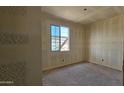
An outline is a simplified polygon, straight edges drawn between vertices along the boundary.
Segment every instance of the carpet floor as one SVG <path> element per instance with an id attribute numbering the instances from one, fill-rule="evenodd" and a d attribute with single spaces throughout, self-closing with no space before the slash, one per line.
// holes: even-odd
<path id="1" fill-rule="evenodd" d="M 65 67 L 44 72 L 43 81 L 43 85 L 46 86 L 122 86 L 123 84 L 123 73 L 120 71 L 116 70 L 103 66 L 95 64 L 89 63 L 79 63 L 81 64 L 77 64 Z"/>

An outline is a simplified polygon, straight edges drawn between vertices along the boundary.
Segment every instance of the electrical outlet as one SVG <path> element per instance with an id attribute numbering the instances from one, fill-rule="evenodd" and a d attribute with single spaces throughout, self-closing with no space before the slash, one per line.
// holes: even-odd
<path id="1" fill-rule="evenodd" d="M 61 60 L 64 62 L 64 59 Z"/>
<path id="2" fill-rule="evenodd" d="M 102 63 L 104 61 L 103 57 L 102 59 Z"/>

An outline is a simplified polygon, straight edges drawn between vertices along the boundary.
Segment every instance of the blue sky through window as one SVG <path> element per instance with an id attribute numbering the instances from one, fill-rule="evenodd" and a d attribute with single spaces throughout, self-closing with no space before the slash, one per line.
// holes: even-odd
<path id="1" fill-rule="evenodd" d="M 67 27 L 60 27 L 61 31 L 61 36 L 63 36 L 68 37 L 69 35 L 69 28 Z"/>
<path id="2" fill-rule="evenodd" d="M 51 29 L 52 36 L 59 36 L 59 26 L 55 26 L 53 25 L 52 24 Z"/>

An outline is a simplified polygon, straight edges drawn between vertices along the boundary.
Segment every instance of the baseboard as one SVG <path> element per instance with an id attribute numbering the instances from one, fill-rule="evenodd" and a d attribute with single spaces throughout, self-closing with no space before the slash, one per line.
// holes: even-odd
<path id="1" fill-rule="evenodd" d="M 89 61 L 85 61 L 87 60 L 83 61 L 82 61 L 71 63 L 58 66 L 56 66 L 48 68 L 44 68 L 43 71 L 47 71 L 56 69 L 65 67 L 77 64 L 87 62 L 96 64 L 100 65 L 111 68 L 116 70 L 123 71 L 121 68 L 107 65 L 99 64 L 97 62 Z"/>
<path id="2" fill-rule="evenodd" d="M 58 66 L 48 68 L 44 68 L 43 71 L 47 71 L 52 70 L 59 68 L 61 68 L 73 65 L 86 62 L 88 61 L 80 61 L 78 62 L 77 62 L 66 64 Z"/>
<path id="3" fill-rule="evenodd" d="M 108 65 L 100 64 L 96 62 L 90 61 L 88 61 L 88 62 L 100 65 L 111 68 L 116 70 L 123 71 L 123 69 L 118 67 Z"/>

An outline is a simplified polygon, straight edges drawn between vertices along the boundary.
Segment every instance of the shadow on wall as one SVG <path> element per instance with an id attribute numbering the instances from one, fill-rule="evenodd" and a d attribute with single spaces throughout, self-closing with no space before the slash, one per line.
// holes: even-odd
<path id="1" fill-rule="evenodd" d="M 23 7 L 17 6 L 19 7 L 13 6 L 4 6 L 6 7 L 0 6 L 0 49 L 0 85 L 40 85 L 42 84 L 42 80 L 41 59 L 41 51 L 41 7 Z"/>

